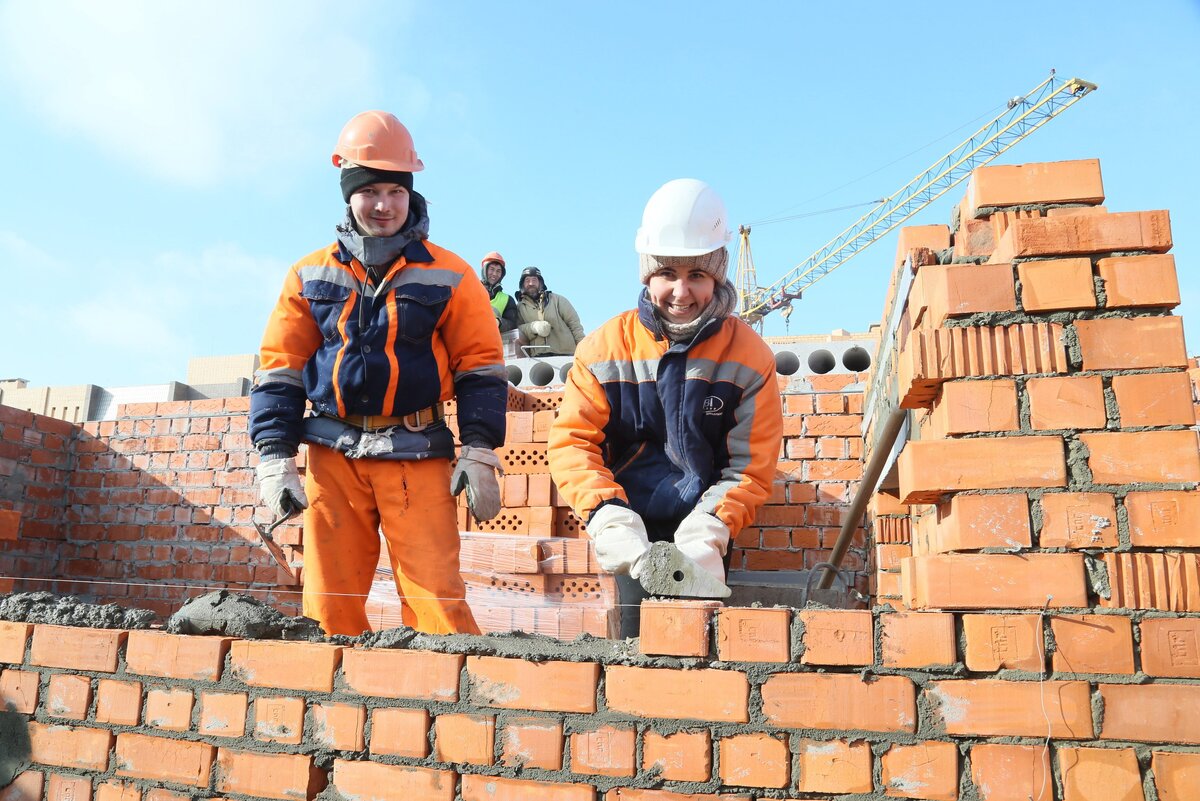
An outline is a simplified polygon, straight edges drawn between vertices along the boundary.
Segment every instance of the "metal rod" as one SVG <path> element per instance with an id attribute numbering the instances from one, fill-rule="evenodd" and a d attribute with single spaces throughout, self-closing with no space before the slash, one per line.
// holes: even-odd
<path id="1" fill-rule="evenodd" d="M 833 566 L 832 570 L 826 569 L 818 585 L 818 589 L 829 589 L 842 562 L 878 482 L 881 473 L 888 460 L 893 445 L 902 427 L 907 415 L 907 409 L 896 408 L 891 411 L 884 423 L 884 427 L 865 468 L 864 474 L 840 531 L 839 535 L 828 561 Z"/>

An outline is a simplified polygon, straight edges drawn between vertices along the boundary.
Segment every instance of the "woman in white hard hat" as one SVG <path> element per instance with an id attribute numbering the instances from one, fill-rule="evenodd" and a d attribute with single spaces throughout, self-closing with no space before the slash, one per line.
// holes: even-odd
<path id="1" fill-rule="evenodd" d="M 659 188 L 648 201 L 636 239 L 642 289 L 637 308 L 614 317 L 580 344 L 549 439 L 549 467 L 562 496 L 585 522 L 602 568 L 617 574 L 622 606 L 638 602 L 637 582 L 652 541 L 673 541 L 680 552 L 713 576 L 724 581 L 729 539 L 749 523 L 770 493 L 782 439 L 781 405 L 772 351 L 752 329 L 735 317 L 736 291 L 727 280 L 729 231 L 724 203 L 711 186 L 694 179 L 676 179 Z M 623 635 L 636 634 L 636 615 L 623 615 Z"/>

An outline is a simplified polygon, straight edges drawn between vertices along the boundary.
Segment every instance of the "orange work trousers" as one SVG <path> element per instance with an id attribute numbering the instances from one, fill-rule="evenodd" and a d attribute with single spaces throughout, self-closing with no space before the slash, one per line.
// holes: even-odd
<path id="1" fill-rule="evenodd" d="M 380 554 L 380 529 L 386 542 L 405 625 L 429 633 L 480 633 L 465 599 L 465 586 L 459 571 L 460 544 L 455 504 L 449 490 L 449 459 L 411 460 L 351 459 L 336 450 L 309 443 L 305 489 L 310 503 L 304 514 L 304 564 L 303 613 L 317 620 L 327 633 L 356 636 L 370 628 L 364 608 Z"/>

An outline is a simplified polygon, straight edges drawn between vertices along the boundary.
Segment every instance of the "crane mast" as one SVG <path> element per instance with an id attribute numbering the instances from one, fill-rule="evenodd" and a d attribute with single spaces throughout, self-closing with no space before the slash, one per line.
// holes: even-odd
<path id="1" fill-rule="evenodd" d="M 808 288 L 943 195 L 968 176 L 974 169 L 991 161 L 1055 116 L 1096 89 L 1096 85 L 1078 78 L 1060 81 L 1052 70 L 1048 78 L 1028 93 L 1009 100 L 1005 110 L 890 196 L 769 287 L 758 287 L 749 246 L 749 227 L 742 225 L 736 282 L 739 298 L 739 315 L 745 321 L 761 328 L 763 318 L 770 312 L 787 307 Z"/>

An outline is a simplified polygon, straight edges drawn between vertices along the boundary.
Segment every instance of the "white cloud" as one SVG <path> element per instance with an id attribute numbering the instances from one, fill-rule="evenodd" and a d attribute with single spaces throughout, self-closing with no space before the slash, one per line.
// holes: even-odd
<path id="1" fill-rule="evenodd" d="M 96 383 L 107 387 L 183 380 L 190 357 L 256 352 L 264 326 L 283 281 L 288 264 L 280 259 L 257 257 L 229 244 L 212 245 L 196 255 L 176 252 L 106 261 L 84 267 L 45 253 L 10 232 L 0 231 L 0 275 L 10 290 L 0 295 L 0 337 L 9 344 L 0 365 L 0 374 L 21 374 L 37 385 Z"/>
<path id="2" fill-rule="evenodd" d="M 330 142 L 329 116 L 340 117 L 347 103 L 378 97 L 377 78 L 386 75 L 386 91 L 412 113 L 420 114 L 429 107 L 429 93 L 415 77 L 383 71 L 347 21 L 371 17 L 355 3 L 212 0 L 187 4 L 162 0 L 49 0 L 45 2 L 9 1 L 0 5 L 0 67 L 32 110 L 62 132 L 85 139 L 112 156 L 166 180 L 190 186 L 209 186 L 230 175 L 271 169 Z M 373 10 L 391 25 L 410 16 L 409 5 L 387 4 Z"/>

